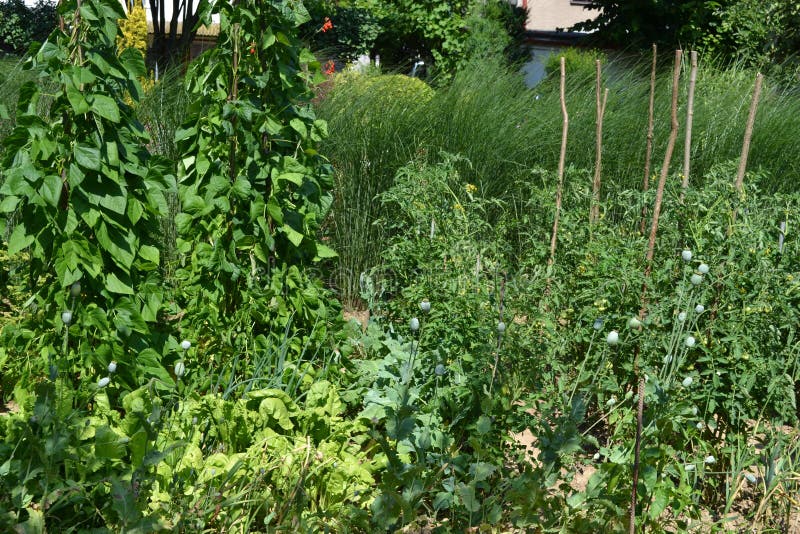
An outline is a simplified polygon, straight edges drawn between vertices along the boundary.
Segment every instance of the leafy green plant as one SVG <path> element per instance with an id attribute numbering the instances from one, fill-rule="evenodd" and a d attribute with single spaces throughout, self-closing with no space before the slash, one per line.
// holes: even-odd
<path id="1" fill-rule="evenodd" d="M 13 216 L 7 239 L 8 253 L 13 256 L 25 251 L 28 255 L 27 290 L 30 294 L 24 323 L 3 330 L 4 343 L 13 359 L 34 353 L 39 364 L 52 359 L 60 348 L 54 336 L 77 324 L 82 336 L 72 340 L 68 357 L 77 370 L 92 373 L 114 359 L 121 363 L 121 376 L 135 384 L 137 354 L 149 347 L 151 326 L 157 319 L 163 297 L 158 278 L 159 254 L 155 239 L 158 217 L 167 211 L 164 193 L 172 181 L 163 163 L 151 158 L 144 146 L 148 136 L 123 100 L 127 94 L 136 100 L 141 92 L 137 77 L 145 73 L 141 54 L 131 48 L 116 56 L 117 18 L 123 16 L 120 5 L 112 1 L 97 0 L 81 4 L 63 3 L 61 11 L 70 25 L 70 34 L 57 30 L 30 61 L 30 68 L 39 68 L 54 87 L 45 93 L 43 86 L 30 81 L 21 88 L 15 128 L 5 140 L 4 179 L 0 192 L 2 213 Z M 0 233 L 5 235 L 7 220 L 1 220 Z M 48 112 L 42 115 L 40 106 L 47 101 Z"/>

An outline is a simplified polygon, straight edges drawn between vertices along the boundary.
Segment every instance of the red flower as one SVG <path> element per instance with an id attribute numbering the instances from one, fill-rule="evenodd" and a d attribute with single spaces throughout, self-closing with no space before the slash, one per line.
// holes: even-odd
<path id="1" fill-rule="evenodd" d="M 251 54 L 255 54 L 256 50 L 256 44 L 257 43 L 253 42 L 250 44 L 249 53 Z"/>
<path id="2" fill-rule="evenodd" d="M 323 26 L 321 27 L 320 31 L 324 33 L 333 28 L 333 25 L 331 21 L 328 17 L 325 17 Z"/>
<path id="3" fill-rule="evenodd" d="M 335 65 L 333 61 L 329 60 L 325 65 L 324 73 L 329 76 L 335 73 Z"/>

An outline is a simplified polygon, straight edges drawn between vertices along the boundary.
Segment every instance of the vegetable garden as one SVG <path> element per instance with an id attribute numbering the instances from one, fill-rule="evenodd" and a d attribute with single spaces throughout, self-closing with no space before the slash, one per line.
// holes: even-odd
<path id="1" fill-rule="evenodd" d="M 569 51 L 536 89 L 524 88 L 519 73 L 488 58 L 470 62 L 437 87 L 400 75 L 341 73 L 328 76 L 297 35 L 308 14 L 299 2 L 246 0 L 206 7 L 202 19 L 220 14 L 220 41 L 181 74 L 148 84 L 141 51 L 117 49 L 121 7 L 116 0 L 71 0 L 60 6 L 64 24 L 0 86 L 17 104 L 0 109 L 0 528 L 11 531 L 432 532 L 794 531 L 800 522 L 798 453 L 800 256 L 795 231 L 800 200 L 796 186 L 800 99 L 745 69 L 718 69 L 677 53 L 673 63 L 608 61 L 606 56 Z"/>

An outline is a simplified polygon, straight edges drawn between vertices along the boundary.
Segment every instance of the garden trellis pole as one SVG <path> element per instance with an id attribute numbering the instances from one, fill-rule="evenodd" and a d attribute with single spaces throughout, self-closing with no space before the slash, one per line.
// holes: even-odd
<path id="1" fill-rule="evenodd" d="M 678 122 L 677 115 L 679 83 L 682 54 L 682 50 L 676 50 L 672 84 L 671 121 L 671 129 L 657 188 L 646 258 L 646 262 L 642 292 L 642 305 L 640 311 L 640 320 L 645 318 L 647 307 L 647 283 L 652 271 L 655 243 L 664 189 L 678 133 Z M 638 377 L 637 431 L 636 432 L 630 510 L 629 509 L 630 523 L 629 530 L 630 534 L 635 534 L 635 525 L 640 456 L 642 436 L 644 395 L 644 378 L 638 367 L 638 349 L 634 357 L 634 371 Z"/>
<path id="2" fill-rule="evenodd" d="M 560 100 L 563 120 L 562 127 L 562 137 L 558 169 L 558 178 L 554 222 L 551 235 L 549 265 L 553 265 L 555 257 L 559 219 L 562 201 L 566 149 L 568 134 L 569 119 L 566 106 L 565 97 L 565 59 L 562 55 L 560 59 Z"/>
<path id="3" fill-rule="evenodd" d="M 752 98 L 747 122 L 744 135 L 742 150 L 736 177 L 735 186 L 737 193 L 741 196 L 751 141 L 753 132 L 754 124 L 763 82 L 763 75 L 759 72 L 756 76 Z M 728 236 L 732 233 L 734 224 L 736 223 L 737 211 L 735 208 L 731 216 L 731 221 L 728 230 Z"/>
<path id="4" fill-rule="evenodd" d="M 590 224 L 594 224 L 598 222 L 599 218 L 601 178 L 602 164 L 602 141 L 603 119 L 609 90 L 606 88 L 601 101 L 601 61 L 596 59 L 596 156 L 593 185 L 592 204 L 590 210 Z"/>
<path id="5" fill-rule="evenodd" d="M 681 187 L 680 202 L 683 204 L 685 193 L 688 187 L 690 171 L 691 147 L 693 118 L 694 112 L 694 98 L 697 74 L 698 66 L 698 55 L 696 51 L 691 51 L 691 66 L 687 102 L 687 113 L 684 152 L 683 174 Z"/>

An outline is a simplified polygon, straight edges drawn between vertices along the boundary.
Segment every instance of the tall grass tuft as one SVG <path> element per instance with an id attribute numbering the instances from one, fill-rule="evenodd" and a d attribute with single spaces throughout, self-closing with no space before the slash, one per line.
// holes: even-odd
<path id="1" fill-rule="evenodd" d="M 348 83 L 337 83 L 319 106 L 319 116 L 329 121 L 330 136 L 322 147 L 336 169 L 336 199 L 328 230 L 340 258 L 333 279 L 346 306 L 358 304 L 358 275 L 379 262 L 377 244 L 385 237 L 373 224 L 379 208 L 373 197 L 390 186 L 399 168 L 421 154 L 435 160 L 442 151 L 463 155 L 470 164 L 462 164 L 458 169 L 465 182 L 477 184 L 484 194 L 508 200 L 518 195 L 516 183 L 529 178 L 531 168 L 555 169 L 558 164 L 562 121 L 556 72 L 534 88 L 525 88 L 521 74 L 490 58 L 472 62 L 459 72 L 448 86 L 438 89 L 430 99 L 410 99 L 382 89 L 367 77 L 349 77 Z M 645 160 L 651 57 L 638 59 L 612 58 L 604 68 L 603 84 L 609 89 L 603 128 L 603 197 L 640 189 Z M 755 72 L 738 65 L 719 65 L 701 58 L 695 92 L 692 155 L 693 176 L 702 177 L 716 163 L 739 159 Z M 800 97 L 780 90 L 767 82 L 756 120 L 748 167 L 765 171 L 759 187 L 767 193 L 796 190 L 794 177 L 800 170 Z M 595 71 L 578 67 L 567 70 L 566 100 L 570 118 L 570 133 L 566 156 L 567 166 L 591 170 L 595 160 Z M 671 69 L 663 69 L 656 78 L 654 162 L 662 162 L 670 127 Z M 687 85 L 681 84 L 678 117 L 686 117 Z M 553 186 L 554 175 L 544 177 L 543 187 Z M 674 163 L 671 174 L 678 175 L 680 163 Z M 683 119 L 678 135 L 685 135 Z"/>

